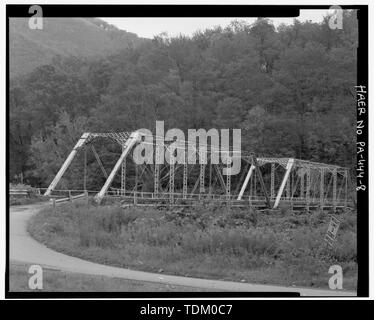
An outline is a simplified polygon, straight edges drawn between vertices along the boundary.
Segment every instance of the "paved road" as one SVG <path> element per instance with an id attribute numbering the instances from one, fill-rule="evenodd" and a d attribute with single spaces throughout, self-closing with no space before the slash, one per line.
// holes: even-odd
<path id="1" fill-rule="evenodd" d="M 308 296 L 356 296 L 355 292 L 312 289 L 306 288 L 287 287 L 242 283 L 229 281 L 211 280 L 160 274 L 138 271 L 115 267 L 108 266 L 87 261 L 59 253 L 34 240 L 26 231 L 27 222 L 33 214 L 37 213 L 44 205 L 31 205 L 27 206 L 10 207 L 10 261 L 37 264 L 50 268 L 57 269 L 62 271 L 73 272 L 92 275 L 97 275 L 152 282 L 174 285 L 178 285 L 209 289 L 213 291 L 217 290 L 238 291 L 251 292 L 255 291 L 267 292 L 271 291 L 284 292 L 300 292 L 301 295 Z"/>

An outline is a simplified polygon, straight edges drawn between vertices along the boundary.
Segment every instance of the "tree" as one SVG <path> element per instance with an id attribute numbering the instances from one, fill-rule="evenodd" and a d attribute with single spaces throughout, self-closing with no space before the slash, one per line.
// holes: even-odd
<path id="1" fill-rule="evenodd" d="M 328 17 L 321 23 L 295 21 L 292 25 L 275 28 L 270 19 L 259 19 L 251 25 L 241 21 L 235 21 L 226 28 L 217 27 L 197 32 L 191 37 L 184 36 L 172 37 L 162 34 L 149 41 L 124 49 L 109 57 L 87 59 L 55 57 L 53 64 L 40 67 L 24 78 L 12 81 L 10 91 L 10 168 L 12 174 L 25 173 L 26 178 L 36 179 L 44 185 L 49 182 L 77 139 L 86 129 L 92 132 L 132 131 L 141 128 L 154 129 L 156 120 L 165 120 L 166 129 L 176 127 L 182 130 L 204 128 L 241 128 L 243 151 L 253 151 L 261 155 L 288 156 L 355 167 L 355 97 L 357 33 L 356 11 L 344 10 L 342 30 L 330 30 L 327 25 Z M 119 146 L 102 143 L 99 147 L 107 166 L 112 166 Z M 99 174 L 90 183 L 94 188 L 103 182 L 99 170 L 92 157 L 88 159 L 88 168 Z M 79 166 L 72 169 L 77 175 L 66 176 L 78 186 L 82 179 Z"/>
<path id="2" fill-rule="evenodd" d="M 87 128 L 87 118 L 83 117 L 78 117 L 73 120 L 67 112 L 63 112 L 59 114 L 59 119 L 55 126 L 51 128 L 50 133 L 48 137 L 38 136 L 34 136 L 30 149 L 30 164 L 34 168 L 30 170 L 29 174 L 38 178 L 41 185 L 49 184 L 57 173 L 61 166 L 81 135 Z M 82 189 L 82 180 L 83 164 L 74 161 L 59 184 L 61 188 L 71 188 Z"/>

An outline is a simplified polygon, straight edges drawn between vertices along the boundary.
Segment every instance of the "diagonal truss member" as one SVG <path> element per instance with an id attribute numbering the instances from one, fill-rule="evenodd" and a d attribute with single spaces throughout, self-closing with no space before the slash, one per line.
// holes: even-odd
<path id="1" fill-rule="evenodd" d="M 63 164 L 55 177 L 49 186 L 47 190 L 44 195 L 46 196 L 50 195 L 75 157 L 78 151 L 87 143 L 93 138 L 104 137 L 111 138 L 122 146 L 122 152 L 120 157 L 111 172 L 107 177 L 106 181 L 100 192 L 94 197 L 99 204 L 107 191 L 120 167 L 129 153 L 136 143 L 140 142 L 141 138 L 141 133 L 137 131 L 130 133 L 121 133 L 117 134 L 113 133 L 104 134 L 94 133 L 84 133 L 78 141 L 73 149 Z M 93 150 L 95 157 L 99 157 L 98 156 L 94 148 Z"/>
<path id="2" fill-rule="evenodd" d="M 100 192 L 95 196 L 96 200 L 99 204 L 107 191 L 115 176 L 122 164 L 128 154 L 132 148 L 136 143 L 140 142 L 141 137 L 141 133 L 134 131 L 136 132 L 131 133 L 130 137 L 126 141 L 123 147 L 123 150 L 121 155 L 116 164 L 112 170 Z"/>
<path id="3" fill-rule="evenodd" d="M 90 136 L 90 133 L 85 132 L 87 133 L 83 133 L 81 137 L 78 141 L 66 160 L 49 186 L 44 195 L 46 196 L 50 195 L 58 183 L 69 166 L 75 157 L 80 148 L 82 148 Z"/>
<path id="4" fill-rule="evenodd" d="M 259 179 L 260 185 L 263 193 L 265 197 L 265 201 L 267 206 L 270 207 L 270 200 L 267 192 L 265 186 L 260 169 L 259 170 L 259 165 L 257 162 L 257 158 L 253 156 L 251 158 L 251 165 L 247 175 L 239 193 L 237 200 L 241 200 L 246 189 L 249 181 L 253 173 L 253 171 L 255 171 Z"/>

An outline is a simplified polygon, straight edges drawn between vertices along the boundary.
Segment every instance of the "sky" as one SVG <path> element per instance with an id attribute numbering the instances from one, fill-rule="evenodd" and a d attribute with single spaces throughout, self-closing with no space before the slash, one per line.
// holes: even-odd
<path id="1" fill-rule="evenodd" d="M 118 28 L 130 32 L 135 33 L 139 36 L 145 38 L 151 38 L 165 31 L 170 36 L 177 36 L 181 34 L 189 36 L 192 36 L 194 32 L 220 25 L 224 28 L 232 21 L 236 19 L 240 20 L 244 20 L 251 24 L 257 19 L 255 18 L 185 18 L 115 18 L 104 18 L 102 20 L 114 25 Z M 303 21 L 310 20 L 314 22 L 321 22 L 324 16 L 325 16 L 330 12 L 327 10 L 300 10 L 300 15 L 298 20 Z M 288 24 L 292 24 L 294 18 L 273 18 L 271 19 L 276 27 L 283 23 Z"/>

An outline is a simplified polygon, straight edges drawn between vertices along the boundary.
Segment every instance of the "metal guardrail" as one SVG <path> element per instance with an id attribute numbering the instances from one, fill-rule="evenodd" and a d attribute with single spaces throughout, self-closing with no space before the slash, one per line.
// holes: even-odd
<path id="1" fill-rule="evenodd" d="M 9 195 L 18 196 L 29 196 L 30 194 L 29 190 L 13 189 L 9 189 Z"/>
<path id="2" fill-rule="evenodd" d="M 39 188 L 23 189 L 19 189 L 11 188 L 9 190 L 9 195 L 29 195 L 33 194 L 37 195 L 41 195 L 41 190 L 43 189 Z"/>
<path id="3" fill-rule="evenodd" d="M 83 193 L 78 195 L 72 196 L 71 196 L 64 198 L 54 199 L 54 198 L 50 200 L 52 203 L 53 207 L 55 207 L 57 203 L 73 202 L 75 200 L 85 198 L 88 200 L 88 193 L 86 192 Z"/>

